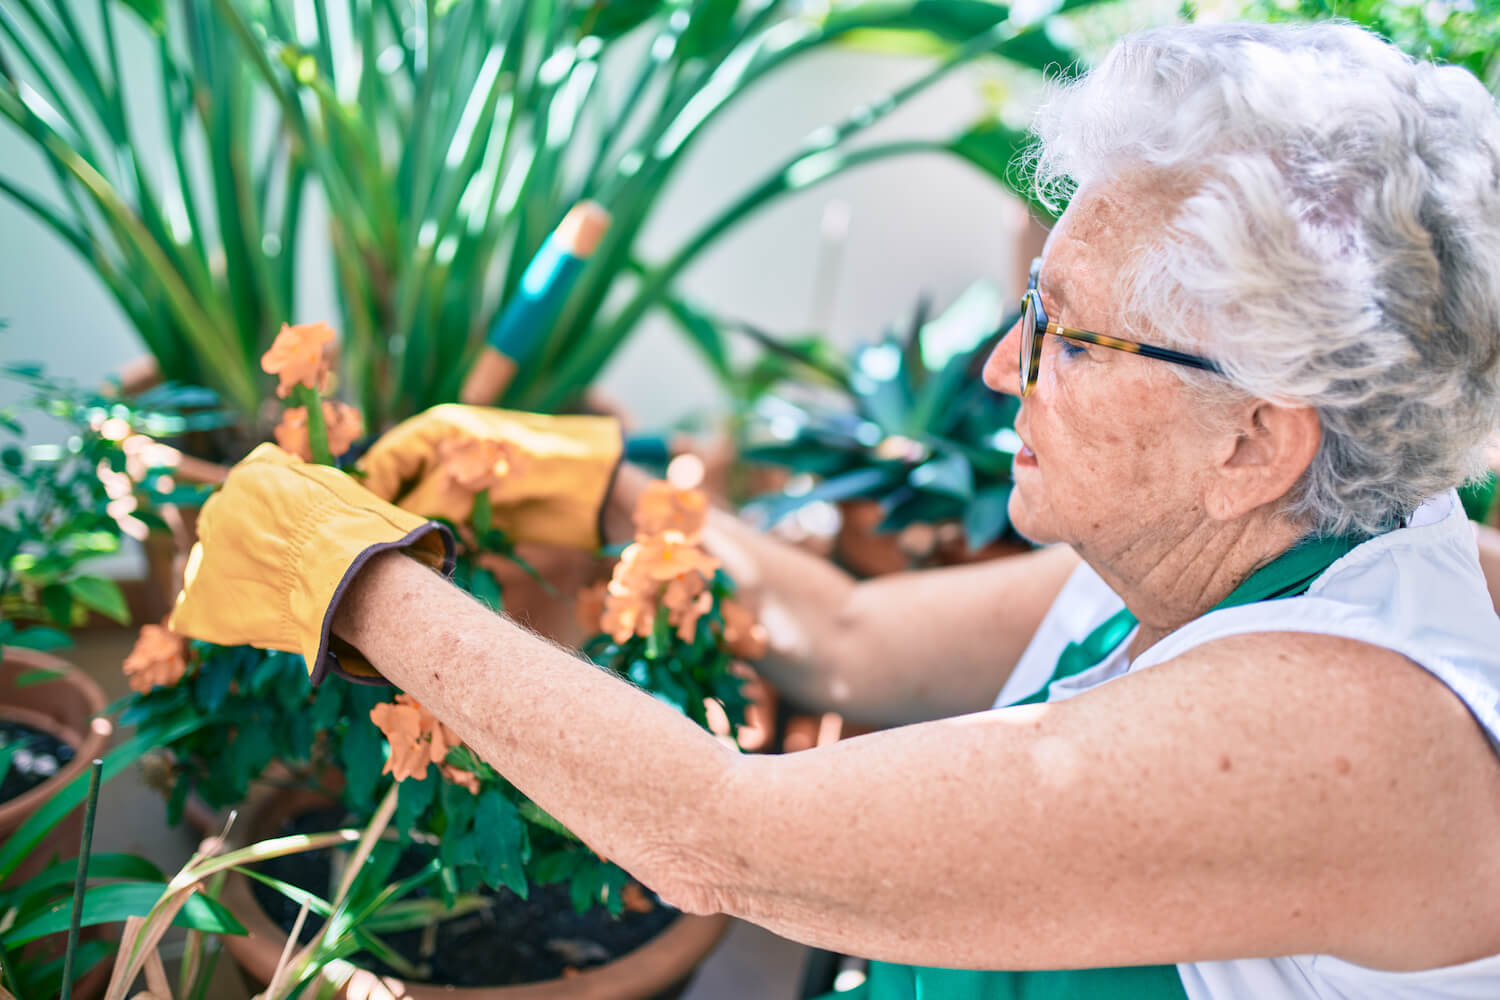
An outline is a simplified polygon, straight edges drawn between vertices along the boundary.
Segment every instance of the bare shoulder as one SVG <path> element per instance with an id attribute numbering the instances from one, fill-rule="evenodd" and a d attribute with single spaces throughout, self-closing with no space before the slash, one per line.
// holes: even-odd
<path id="1" fill-rule="evenodd" d="M 1218 640 L 1098 690 L 1096 699 L 1078 699 L 1076 725 L 1099 725 L 1107 712 L 1123 746 L 1150 746 L 1164 739 L 1204 756 L 1178 773 L 1216 791 L 1199 816 L 1230 837 L 1236 823 L 1257 826 L 1257 848 L 1276 861 L 1261 873 L 1293 890 L 1286 903 L 1302 918 L 1325 923 L 1314 937 L 1351 962 L 1392 969 L 1431 968 L 1500 952 L 1500 772 L 1500 757 L 1460 699 L 1434 675 L 1397 652 L 1350 639 L 1302 633 L 1261 633 Z M 1312 904 L 1295 906 L 1296 894 Z"/>

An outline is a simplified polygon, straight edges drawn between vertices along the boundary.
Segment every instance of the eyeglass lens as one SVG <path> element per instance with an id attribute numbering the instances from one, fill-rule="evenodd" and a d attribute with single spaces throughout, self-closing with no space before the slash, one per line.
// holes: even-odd
<path id="1" fill-rule="evenodd" d="M 1021 322 L 1022 334 L 1020 341 L 1019 376 L 1021 392 L 1023 396 L 1030 389 L 1033 377 L 1032 366 L 1034 358 L 1033 344 L 1036 327 L 1035 294 L 1030 292 L 1024 297 Z"/>

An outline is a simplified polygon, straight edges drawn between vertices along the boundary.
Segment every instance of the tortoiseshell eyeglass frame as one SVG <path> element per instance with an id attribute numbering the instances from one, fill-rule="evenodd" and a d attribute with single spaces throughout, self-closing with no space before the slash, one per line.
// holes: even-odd
<path id="1" fill-rule="evenodd" d="M 1042 259 L 1037 257 L 1031 264 L 1027 289 L 1022 300 L 1020 359 L 1021 396 L 1027 396 L 1036 384 L 1042 356 L 1043 336 L 1048 334 L 1221 374 L 1223 370 L 1211 360 L 1199 356 L 1064 326 L 1048 319 L 1040 299 L 1038 282 Z"/>

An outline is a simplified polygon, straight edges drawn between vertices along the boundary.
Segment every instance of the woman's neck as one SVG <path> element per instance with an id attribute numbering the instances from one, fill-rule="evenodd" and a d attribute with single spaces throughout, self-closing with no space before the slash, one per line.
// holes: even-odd
<path id="1" fill-rule="evenodd" d="M 1281 518 L 1255 512 L 1235 522 L 1204 521 L 1174 532 L 1164 532 L 1156 525 L 1150 537 L 1142 537 L 1099 559 L 1087 551 L 1082 555 L 1122 599 L 1141 624 L 1129 653 L 1132 659 L 1165 636 L 1211 610 L 1258 569 L 1291 548 L 1304 533 Z"/>

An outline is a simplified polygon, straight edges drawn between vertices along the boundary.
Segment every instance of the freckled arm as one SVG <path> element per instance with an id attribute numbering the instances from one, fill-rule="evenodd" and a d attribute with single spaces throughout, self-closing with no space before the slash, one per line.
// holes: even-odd
<path id="1" fill-rule="evenodd" d="M 1472 957 L 1500 913 L 1479 898 L 1484 845 L 1464 831 L 1494 828 L 1500 791 L 1493 755 L 1450 692 L 1402 657 L 1363 644 L 1317 636 L 1246 636 L 1117 681 L 1060 705 L 989 712 L 895 729 L 780 758 L 740 756 L 652 697 L 496 616 L 404 556 L 381 556 L 358 579 L 334 626 L 517 786 L 601 852 L 690 912 L 725 910 L 800 941 L 894 961 L 973 968 L 1097 966 L 1320 951 L 1392 964 Z M 1413 906 L 1447 905 L 1440 939 L 1411 931 Z"/>

